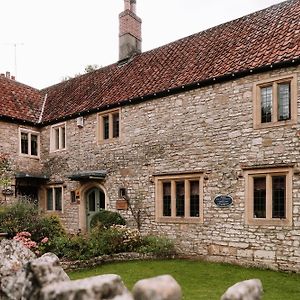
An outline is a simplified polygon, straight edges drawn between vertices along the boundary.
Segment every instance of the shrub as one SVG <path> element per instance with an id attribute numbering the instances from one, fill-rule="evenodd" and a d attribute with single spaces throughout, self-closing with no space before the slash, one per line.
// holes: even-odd
<path id="1" fill-rule="evenodd" d="M 123 225 L 114 225 L 109 228 L 105 229 L 99 226 L 94 228 L 91 233 L 91 240 L 93 245 L 95 245 L 98 250 L 98 255 L 105 254 L 109 254 L 123 252 L 134 251 L 141 244 L 141 240 L 139 232 L 137 229 L 131 229 Z"/>
<path id="2" fill-rule="evenodd" d="M 0 213 L 0 232 L 7 232 L 10 237 L 14 236 L 19 232 L 27 231 L 31 232 L 32 228 L 31 228 L 33 224 L 36 224 L 39 217 L 37 208 L 34 204 L 27 201 L 19 201 L 19 202 L 9 205 L 4 206 Z"/>
<path id="3" fill-rule="evenodd" d="M 175 247 L 173 241 L 165 237 L 150 236 L 146 236 L 142 238 L 141 245 L 138 249 L 137 247 L 137 252 L 142 253 L 151 253 L 158 256 L 163 257 L 167 257 L 175 254 Z"/>
<path id="4" fill-rule="evenodd" d="M 29 201 L 22 200 L 10 205 L 3 206 L 3 209 L 0 210 L 0 232 L 7 232 L 11 238 L 17 235 L 17 233 L 24 232 L 30 232 L 32 241 L 40 242 L 44 237 L 52 238 L 64 234 L 64 230 L 57 216 L 49 215 L 43 215 L 39 213 L 37 206 Z"/>
<path id="5" fill-rule="evenodd" d="M 105 227 L 108 228 L 113 225 L 125 225 L 126 223 L 124 219 L 118 212 L 114 212 L 105 210 L 101 210 L 95 214 L 92 218 L 90 224 L 91 228 L 93 228 L 97 226 Z"/>
<path id="6" fill-rule="evenodd" d="M 90 241 L 86 236 L 80 235 L 78 236 L 67 235 L 55 237 L 51 240 L 48 241 L 47 246 L 44 251 L 47 252 L 52 252 L 56 254 L 60 258 L 64 258 L 70 260 L 81 260 L 88 259 L 93 257 L 93 250 L 90 246 Z"/>

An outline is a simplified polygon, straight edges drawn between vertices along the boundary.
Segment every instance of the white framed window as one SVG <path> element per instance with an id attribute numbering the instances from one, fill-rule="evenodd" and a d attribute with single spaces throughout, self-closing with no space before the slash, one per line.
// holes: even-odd
<path id="1" fill-rule="evenodd" d="M 295 74 L 291 76 L 280 77 L 276 78 L 263 80 L 254 84 L 254 101 L 253 105 L 254 123 L 254 128 L 262 128 L 296 123 L 297 119 L 297 78 Z"/>
<path id="2" fill-rule="evenodd" d="M 253 225 L 292 225 L 292 168 L 286 168 L 257 169 L 245 171 L 246 187 L 246 223 Z"/>
<path id="3" fill-rule="evenodd" d="M 113 110 L 106 112 L 98 114 L 98 133 L 99 141 L 102 141 L 115 139 L 119 138 L 120 134 L 120 112 L 118 108 L 117 110 Z"/>
<path id="4" fill-rule="evenodd" d="M 61 186 L 51 186 L 46 188 L 46 210 L 49 211 L 63 211 L 63 187 Z"/>
<path id="5" fill-rule="evenodd" d="M 26 156 L 30 157 L 39 158 L 40 146 L 40 133 L 35 131 L 30 130 L 28 129 L 20 128 L 19 133 L 19 143 L 20 153 L 22 156 Z"/>
<path id="6" fill-rule="evenodd" d="M 156 219 L 158 222 L 189 223 L 199 223 L 203 222 L 203 173 L 193 173 L 189 174 L 167 175 L 155 177 L 156 201 Z"/>
<path id="7" fill-rule="evenodd" d="M 58 124 L 51 127 L 50 140 L 50 150 L 51 152 L 65 150 L 66 148 L 66 123 L 60 123 L 62 124 Z"/>

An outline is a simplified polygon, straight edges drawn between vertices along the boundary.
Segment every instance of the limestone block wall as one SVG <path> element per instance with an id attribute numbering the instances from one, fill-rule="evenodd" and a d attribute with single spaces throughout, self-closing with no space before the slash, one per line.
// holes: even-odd
<path id="1" fill-rule="evenodd" d="M 297 74 L 298 104 L 298 120 L 300 109 L 300 85 L 299 66 L 246 77 L 163 98 L 125 106 L 120 109 L 121 136 L 118 140 L 97 142 L 97 114 L 84 117 L 84 128 L 78 128 L 75 120 L 66 121 L 67 143 L 67 150 L 49 154 L 49 142 L 50 126 L 42 128 L 42 161 L 46 169 L 51 172 L 53 182 L 64 182 L 65 191 L 63 220 L 71 230 L 75 231 L 84 225 L 84 219 L 85 201 L 82 193 L 79 203 L 71 204 L 70 191 L 74 189 L 84 189 L 84 183 L 73 182 L 66 178 L 68 174 L 82 170 L 107 170 L 107 178 L 100 183 L 108 197 L 107 209 L 116 210 L 116 202 L 119 198 L 119 188 L 125 187 L 131 201 L 142 200 L 143 219 L 142 232 L 163 234 L 176 239 L 178 247 L 184 254 L 202 256 L 216 260 L 265 265 L 270 267 L 300 271 L 300 253 L 299 249 L 300 235 L 300 177 L 296 172 L 293 176 L 293 219 L 292 226 L 247 225 L 245 221 L 245 180 L 241 165 L 251 165 L 294 164 L 294 169 L 300 168 L 299 124 L 272 127 L 263 129 L 253 129 L 253 82 L 284 75 Z M 204 222 L 195 224 L 158 223 L 155 219 L 155 188 L 153 175 L 169 172 L 190 172 L 202 170 L 207 175 L 203 185 L 204 203 L 202 208 L 204 212 Z M 233 205 L 227 208 L 217 207 L 212 200 L 218 194 L 230 194 L 233 198 Z M 135 224 L 129 211 L 124 210 L 120 212 Z"/>
<path id="2" fill-rule="evenodd" d="M 21 125 L 0 121 L 0 131 L 1 137 L 0 150 L 0 154 L 5 156 L 8 160 L 12 171 L 8 173 L 11 177 L 11 184 L 14 191 L 15 177 L 15 173 L 32 173 L 37 174 L 42 171 L 42 165 L 40 159 L 35 157 L 27 157 L 20 154 L 20 137 L 19 132 L 20 128 L 37 132 L 39 132 L 39 129 L 33 127 Z M 2 187 L 0 187 L 0 201 L 4 201 L 4 196 L 2 193 Z M 6 197 L 5 201 L 11 201 L 14 195 Z"/>

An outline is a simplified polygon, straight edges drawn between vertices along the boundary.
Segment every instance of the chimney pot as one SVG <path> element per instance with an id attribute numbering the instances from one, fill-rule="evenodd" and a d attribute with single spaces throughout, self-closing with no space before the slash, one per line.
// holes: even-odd
<path id="1" fill-rule="evenodd" d="M 10 72 L 7 71 L 6 74 L 6 78 L 10 79 Z"/>
<path id="2" fill-rule="evenodd" d="M 11 79 L 14 80 L 15 80 L 15 76 L 11 76 Z"/>

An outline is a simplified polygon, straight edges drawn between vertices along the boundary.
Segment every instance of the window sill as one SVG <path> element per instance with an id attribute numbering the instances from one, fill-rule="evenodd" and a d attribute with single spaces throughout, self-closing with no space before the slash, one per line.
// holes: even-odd
<path id="1" fill-rule="evenodd" d="M 196 224 L 203 223 L 203 219 L 202 221 L 201 217 L 187 217 L 189 218 L 181 217 L 160 217 L 156 219 L 157 222 L 162 223 L 178 223 L 183 224 L 181 223 L 190 224 Z"/>
<path id="2" fill-rule="evenodd" d="M 39 160 L 40 158 L 39 154 L 38 156 L 37 156 L 25 154 L 20 153 L 20 156 L 24 158 L 34 159 Z"/>
<path id="3" fill-rule="evenodd" d="M 54 153 L 63 152 L 67 150 L 66 148 L 62 148 L 64 149 L 59 149 L 51 150 L 50 153 Z"/>
<path id="4" fill-rule="evenodd" d="M 115 137 L 117 138 L 112 138 L 108 139 L 98 140 L 98 144 L 100 145 L 102 144 L 115 143 L 120 141 L 120 137 Z"/>
<path id="5" fill-rule="evenodd" d="M 257 218 L 255 219 L 251 219 L 247 220 L 247 225 L 268 226 L 292 226 L 292 220 L 286 219 L 265 219 Z"/>
<path id="6" fill-rule="evenodd" d="M 297 124 L 297 121 L 293 120 L 285 120 L 287 121 L 282 121 L 272 122 L 264 123 L 254 124 L 254 129 L 260 129 L 276 127 L 285 126 L 289 126 Z"/>

